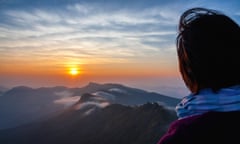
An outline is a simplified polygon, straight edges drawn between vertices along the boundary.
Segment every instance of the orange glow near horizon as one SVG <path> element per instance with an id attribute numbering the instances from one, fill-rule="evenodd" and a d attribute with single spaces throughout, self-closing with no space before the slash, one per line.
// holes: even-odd
<path id="1" fill-rule="evenodd" d="M 43 64 L 40 65 L 36 64 L 25 64 L 25 65 L 17 63 L 15 63 L 10 65 L 8 64 L 1 64 L 0 74 L 4 75 L 21 76 L 48 76 L 61 77 L 64 75 L 69 77 L 70 76 L 76 76 L 81 75 L 83 79 L 85 77 L 103 77 L 107 78 L 112 77 L 120 77 L 124 78 L 124 77 L 128 78 L 135 77 L 169 77 L 178 75 L 178 71 L 176 67 L 161 66 L 156 65 L 158 64 L 152 65 L 145 65 L 143 66 L 139 64 L 126 64 L 128 63 L 120 64 L 81 64 L 83 65 L 75 64 L 68 64 L 61 66 L 62 65 L 52 64 L 50 65 L 41 63 Z"/>
<path id="2" fill-rule="evenodd" d="M 48 86 L 62 85 L 72 87 L 77 87 L 82 86 L 90 82 L 122 82 L 139 81 L 149 79 L 149 80 L 154 79 L 175 77 L 178 76 L 177 68 L 171 65 L 167 65 L 159 63 L 102 63 L 89 63 L 85 60 L 84 63 L 76 62 L 52 61 L 48 61 L 40 63 L 33 62 L 25 63 L 14 61 L 10 63 L 2 63 L 0 67 L 0 80 L 2 85 L 8 85 L 12 86 L 21 85 L 27 85 L 35 87 Z"/>

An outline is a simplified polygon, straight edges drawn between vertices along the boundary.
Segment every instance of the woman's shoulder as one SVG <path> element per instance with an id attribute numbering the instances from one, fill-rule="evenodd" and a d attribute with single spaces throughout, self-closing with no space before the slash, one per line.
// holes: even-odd
<path id="1" fill-rule="evenodd" d="M 240 122 L 240 111 L 234 111 L 230 112 L 209 112 L 199 115 L 191 116 L 174 121 L 171 125 L 171 128 L 176 128 L 184 126 L 194 126 L 194 125 L 198 126 L 202 124 L 207 125 L 205 124 L 209 124 L 208 123 L 212 125 L 223 124 L 229 124 L 233 123 L 234 122 L 238 122 L 240 126 L 239 120 Z M 227 122 L 231 122 L 231 123 L 227 123 Z"/>
<path id="2" fill-rule="evenodd" d="M 203 142 L 207 142 L 204 140 L 211 139 L 225 139 L 233 136 L 234 137 L 235 136 L 231 134 L 231 131 L 240 129 L 240 111 L 237 111 L 233 112 L 210 112 L 203 114 L 199 115 L 191 116 L 181 119 L 175 121 L 171 124 L 167 133 L 163 136 L 159 142 L 159 144 L 163 144 L 184 143 L 192 142 L 197 143 L 195 139 L 202 139 L 199 141 Z M 222 137 L 218 138 L 220 134 L 221 136 Z M 215 136 L 212 135 L 215 134 Z"/>

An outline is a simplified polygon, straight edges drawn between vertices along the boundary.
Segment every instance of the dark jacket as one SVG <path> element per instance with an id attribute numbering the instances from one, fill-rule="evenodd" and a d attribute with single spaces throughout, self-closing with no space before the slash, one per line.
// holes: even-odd
<path id="1" fill-rule="evenodd" d="M 173 122 L 169 128 L 168 132 L 162 137 L 158 143 L 159 144 L 240 144 L 240 111 L 236 111 L 234 112 L 209 112 L 201 115 L 193 116 L 179 120 Z"/>

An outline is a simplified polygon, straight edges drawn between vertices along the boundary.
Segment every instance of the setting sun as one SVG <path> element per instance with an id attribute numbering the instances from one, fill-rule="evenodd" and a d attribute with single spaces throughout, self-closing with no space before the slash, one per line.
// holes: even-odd
<path id="1" fill-rule="evenodd" d="M 77 69 L 79 68 L 70 68 L 69 73 L 69 74 L 74 76 L 79 74 L 81 72 Z"/>

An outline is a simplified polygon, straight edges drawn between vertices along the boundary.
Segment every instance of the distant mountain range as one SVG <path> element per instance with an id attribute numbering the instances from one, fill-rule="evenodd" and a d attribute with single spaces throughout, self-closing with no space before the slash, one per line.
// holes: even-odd
<path id="1" fill-rule="evenodd" d="M 60 86 L 56 87 L 37 88 L 35 89 L 22 86 L 13 88 L 2 93 L 0 97 L 0 143 L 7 143 L 11 144 L 15 143 L 22 144 L 43 143 L 72 144 L 76 143 L 87 144 L 138 144 L 145 143 L 150 144 L 156 142 L 165 131 L 170 123 L 177 118 L 173 109 L 180 100 L 175 98 L 159 94 L 125 86 L 120 84 L 104 84 L 90 83 L 82 88 L 69 88 Z"/>
<path id="2" fill-rule="evenodd" d="M 87 85 L 81 88 L 69 88 L 61 86 L 55 87 L 38 88 L 34 89 L 29 87 L 22 86 L 16 87 L 4 92 L 0 98 L 0 114 L 1 120 L 0 125 L 0 129 L 2 129 L 14 127 L 34 121 L 39 120 L 45 119 L 50 117 L 56 115 L 66 108 L 80 102 L 81 100 L 81 106 L 85 105 L 106 106 L 110 104 L 120 104 L 130 106 L 139 105 L 144 104 L 148 102 L 155 102 L 160 103 L 168 107 L 174 107 L 179 101 L 179 99 L 174 98 L 156 93 L 149 92 L 139 89 L 127 87 L 123 85 L 117 84 L 99 84 L 91 82 Z M 84 100 L 85 104 L 82 104 Z"/>

